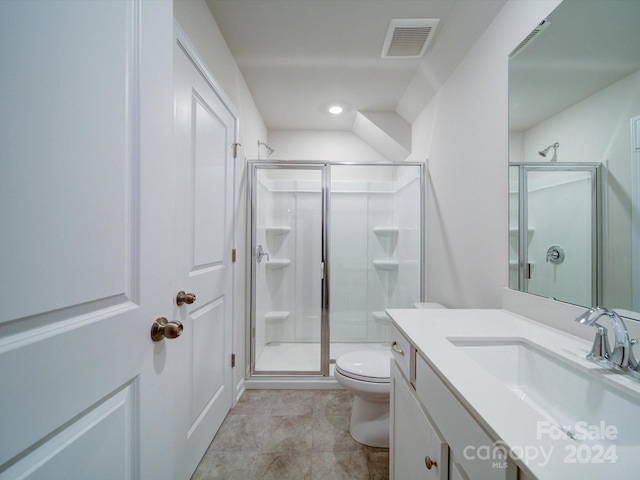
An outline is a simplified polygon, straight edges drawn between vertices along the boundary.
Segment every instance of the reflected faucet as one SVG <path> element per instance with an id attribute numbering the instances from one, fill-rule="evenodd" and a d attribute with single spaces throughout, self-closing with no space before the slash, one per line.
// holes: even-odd
<path id="1" fill-rule="evenodd" d="M 593 326 L 597 328 L 596 336 L 591 350 L 587 357 L 588 359 L 597 363 L 605 363 L 619 369 L 628 369 L 635 373 L 634 379 L 638 373 L 638 363 L 633 354 L 632 347 L 638 341 L 629 339 L 628 331 L 624 322 L 620 316 L 613 310 L 605 307 L 592 307 L 575 319 L 578 323 L 589 326 Z M 602 317 L 605 317 L 609 319 L 613 327 L 615 338 L 615 346 L 613 352 L 609 351 L 609 347 L 606 328 L 596 321 Z"/>

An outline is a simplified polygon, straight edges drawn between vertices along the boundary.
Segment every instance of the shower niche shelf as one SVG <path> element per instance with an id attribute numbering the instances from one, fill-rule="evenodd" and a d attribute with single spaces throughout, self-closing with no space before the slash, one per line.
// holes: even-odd
<path id="1" fill-rule="evenodd" d="M 373 227 L 373 231 L 376 235 L 383 236 L 391 236 L 396 235 L 400 232 L 398 227 Z"/>
<path id="2" fill-rule="evenodd" d="M 399 262 L 396 260 L 373 260 L 373 263 L 374 267 L 380 270 L 397 270 L 399 267 Z"/>
<path id="3" fill-rule="evenodd" d="M 265 229 L 266 234 L 275 235 L 284 235 L 290 232 L 292 227 L 288 226 L 278 226 L 272 225 L 274 226 L 266 226 Z"/>
<path id="4" fill-rule="evenodd" d="M 267 261 L 265 264 L 265 268 L 269 270 L 275 270 L 282 269 L 288 267 L 291 262 L 291 260 L 287 259 L 275 259 L 273 260 Z"/>
<path id="5" fill-rule="evenodd" d="M 509 227 L 509 234 L 512 236 L 517 237 L 519 232 L 519 228 L 517 226 L 515 227 Z M 528 238 L 532 238 L 531 237 L 535 232 L 535 227 L 529 227 L 527 230 Z"/>
<path id="6" fill-rule="evenodd" d="M 388 315 L 383 311 L 375 311 L 373 312 L 372 313 L 373 317 L 376 323 L 389 324 L 391 320 L 390 319 Z"/>
<path id="7" fill-rule="evenodd" d="M 265 314 L 265 320 L 269 322 L 281 322 L 289 318 L 291 312 L 287 311 L 270 311 Z"/>

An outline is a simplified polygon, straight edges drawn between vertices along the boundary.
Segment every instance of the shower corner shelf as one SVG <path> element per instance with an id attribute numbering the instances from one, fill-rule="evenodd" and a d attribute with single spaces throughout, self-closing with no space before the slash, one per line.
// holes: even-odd
<path id="1" fill-rule="evenodd" d="M 381 323 L 387 324 L 390 323 L 390 319 L 388 315 L 383 311 L 375 311 L 372 313 L 375 321 Z"/>
<path id="2" fill-rule="evenodd" d="M 517 236 L 519 232 L 519 228 L 517 227 L 509 227 L 509 231 L 510 235 L 515 236 Z M 535 227 L 530 227 L 527 229 L 528 235 L 529 237 L 535 233 Z"/>
<path id="3" fill-rule="evenodd" d="M 384 270 L 397 270 L 399 267 L 399 262 L 396 260 L 373 260 L 373 264 L 377 269 Z"/>
<path id="4" fill-rule="evenodd" d="M 292 230 L 290 226 L 277 226 L 273 225 L 275 226 L 267 226 L 266 225 L 265 230 L 267 234 L 278 235 L 283 235 L 288 233 Z"/>
<path id="5" fill-rule="evenodd" d="M 265 263 L 265 268 L 271 270 L 282 269 L 286 267 L 288 267 L 291 262 L 291 260 L 287 259 L 273 259 L 275 260 L 270 260 Z"/>
<path id="6" fill-rule="evenodd" d="M 388 236 L 397 235 L 399 231 L 399 227 L 373 227 L 373 232 L 378 235 L 383 236 Z"/>
<path id="7" fill-rule="evenodd" d="M 265 320 L 268 321 L 274 322 L 283 321 L 287 319 L 290 315 L 290 311 L 271 311 L 266 313 L 265 314 Z"/>

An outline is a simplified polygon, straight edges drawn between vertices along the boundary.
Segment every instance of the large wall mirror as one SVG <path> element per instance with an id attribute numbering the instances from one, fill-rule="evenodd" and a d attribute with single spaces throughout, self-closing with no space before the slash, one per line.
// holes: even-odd
<path id="1" fill-rule="evenodd" d="M 509 60 L 510 198 L 510 287 L 519 290 L 583 306 L 604 305 L 614 308 L 626 316 L 640 318 L 640 297 L 640 26 L 640 0 L 564 0 L 512 53 Z"/>

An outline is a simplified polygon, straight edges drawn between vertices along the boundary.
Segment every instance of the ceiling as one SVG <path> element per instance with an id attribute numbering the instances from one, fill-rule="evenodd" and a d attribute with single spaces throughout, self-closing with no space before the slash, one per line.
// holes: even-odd
<path id="1" fill-rule="evenodd" d="M 412 122 L 474 44 L 507 0 L 207 0 L 208 5 L 245 79 L 268 129 L 351 130 L 357 111 L 399 113 L 407 122 Z M 390 59 L 381 57 L 384 41 L 391 19 L 439 18 L 440 22 L 424 56 L 419 59 Z M 340 103 L 346 109 L 341 115 L 331 115 L 327 110 L 332 103 Z"/>
<path id="2" fill-rule="evenodd" d="M 640 0 L 565 0 L 547 18 L 548 26 L 510 60 L 510 107 L 509 118 L 511 131 L 524 131 L 551 116 L 556 114 L 640 69 L 640 29 L 637 24 L 640 17 Z"/>

